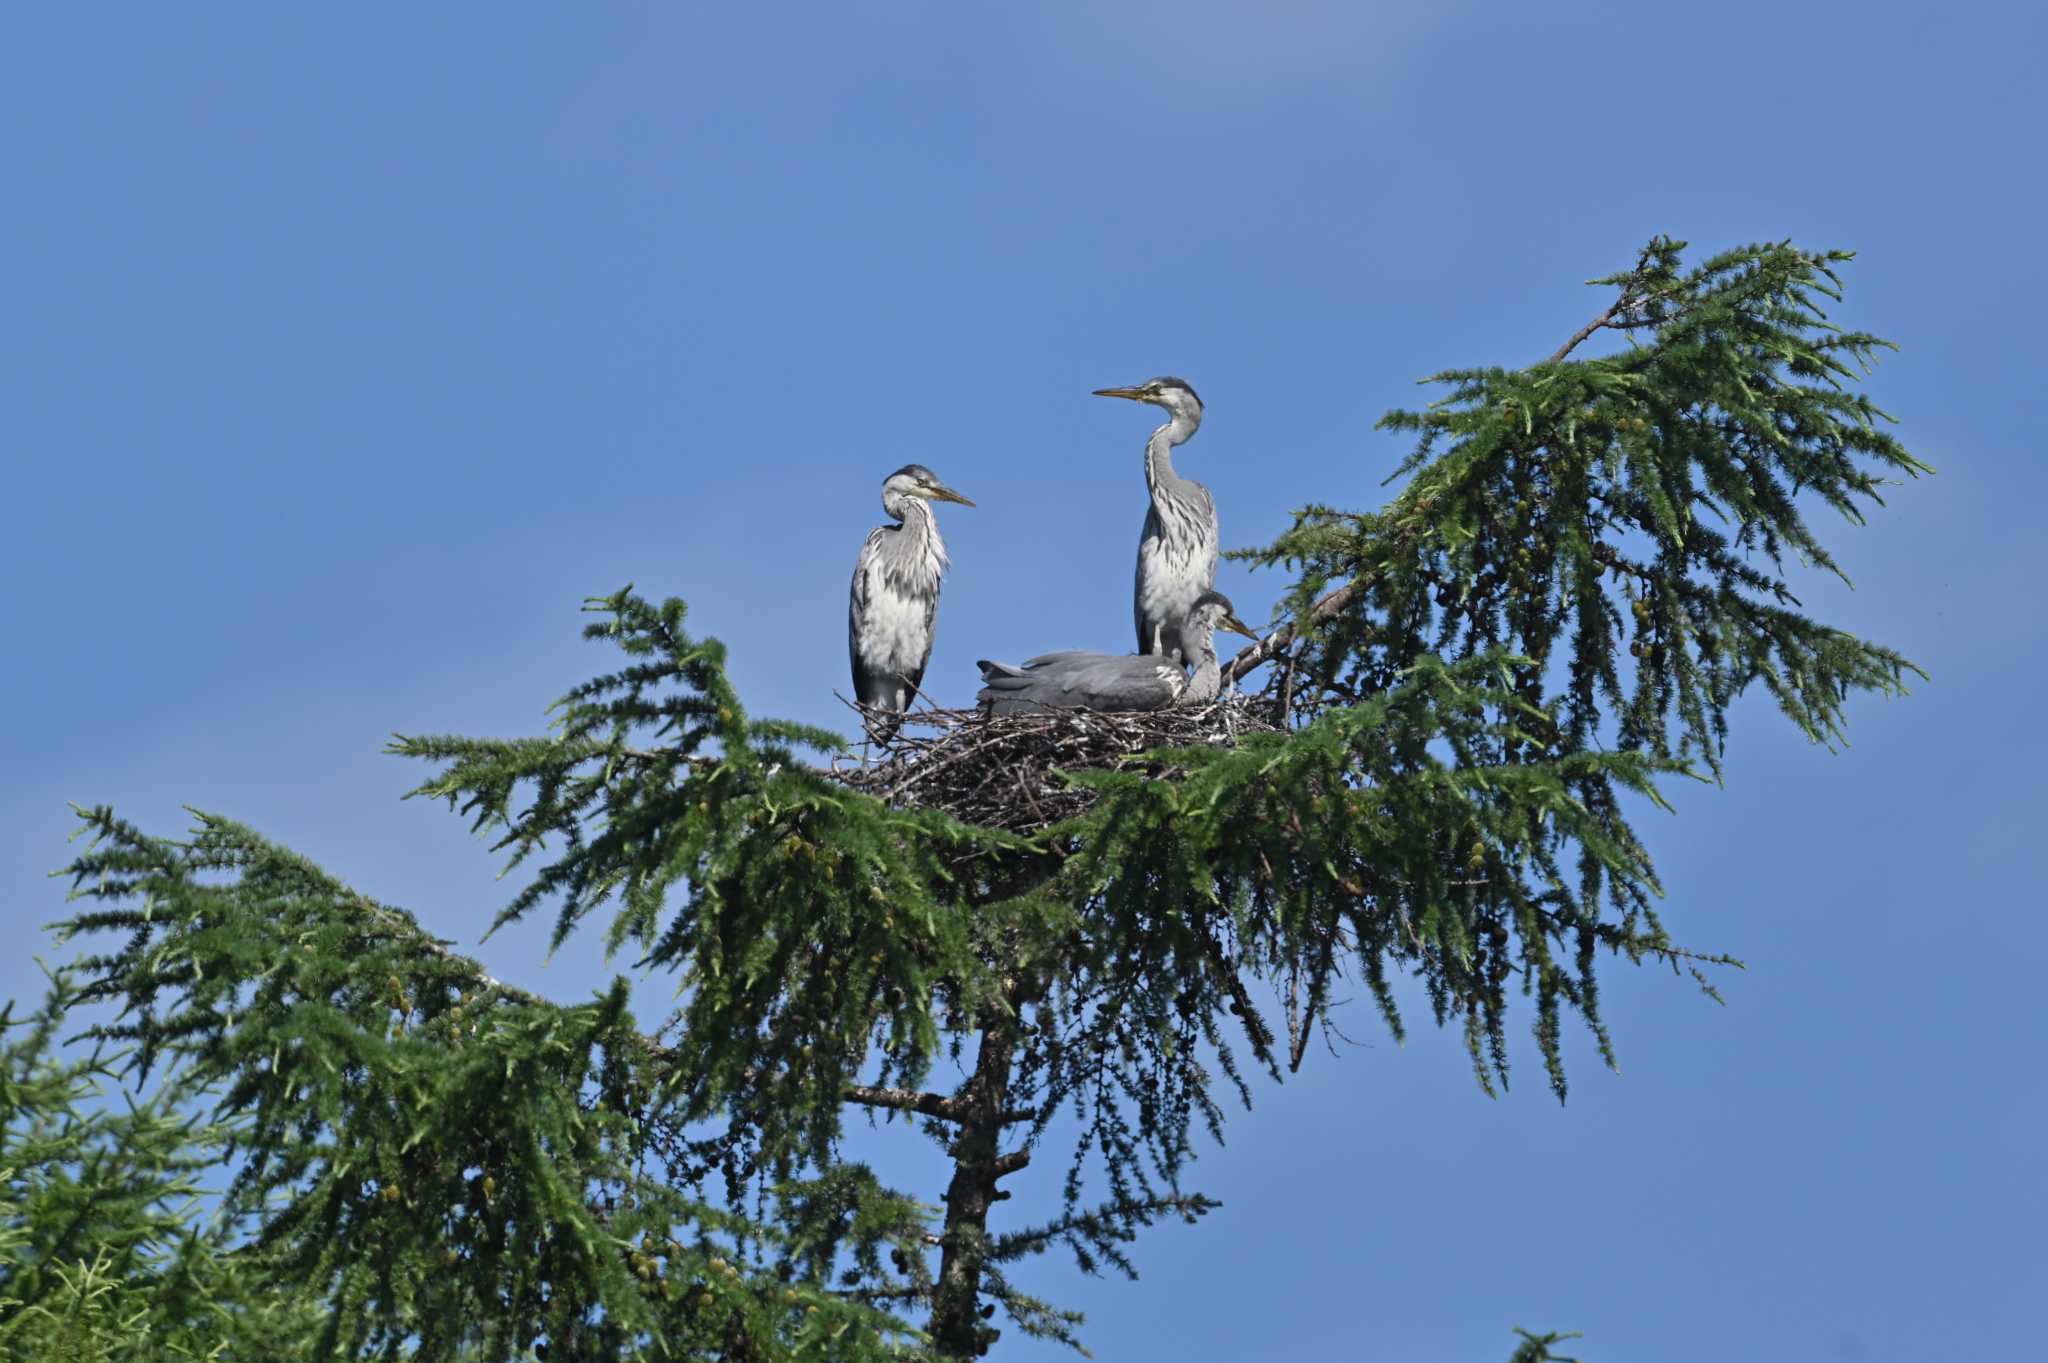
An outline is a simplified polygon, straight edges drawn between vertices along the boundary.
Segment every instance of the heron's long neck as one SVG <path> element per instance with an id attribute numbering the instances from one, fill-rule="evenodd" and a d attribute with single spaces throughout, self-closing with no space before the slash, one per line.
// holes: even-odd
<path id="1" fill-rule="evenodd" d="M 1183 481 L 1174 469 L 1171 458 L 1172 448 L 1186 441 L 1198 428 L 1200 421 L 1177 411 L 1169 421 L 1152 432 L 1146 447 L 1146 476 L 1148 489 L 1156 493 L 1159 487 Z"/>
<path id="2" fill-rule="evenodd" d="M 1213 647 L 1213 639 L 1198 636 L 1192 641 L 1193 653 L 1193 674 L 1178 700 L 1183 704 L 1207 702 L 1216 698 L 1221 688 L 1221 674 L 1219 661 Z"/>
<path id="3" fill-rule="evenodd" d="M 925 567 L 936 576 L 944 574 L 950 564 L 933 512 L 928 502 L 920 498 L 905 498 L 899 513 L 902 521 L 901 535 L 905 537 L 906 558 Z"/>

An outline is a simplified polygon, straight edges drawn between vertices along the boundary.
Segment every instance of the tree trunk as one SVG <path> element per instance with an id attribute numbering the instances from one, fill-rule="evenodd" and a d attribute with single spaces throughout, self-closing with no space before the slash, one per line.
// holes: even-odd
<path id="1" fill-rule="evenodd" d="M 992 1014 L 982 1024 L 976 1068 L 956 1098 L 961 1106 L 958 1133 L 951 1150 L 955 1168 L 947 1193 L 940 1269 L 936 1283 L 930 1332 L 937 1350 L 948 1357 L 970 1359 L 983 1354 L 985 1329 L 978 1311 L 986 1249 L 988 1214 L 996 1198 L 997 1179 L 1021 1166 L 1020 1157 L 1003 1158 L 998 1151 L 1017 1041 L 1017 1018 Z"/>

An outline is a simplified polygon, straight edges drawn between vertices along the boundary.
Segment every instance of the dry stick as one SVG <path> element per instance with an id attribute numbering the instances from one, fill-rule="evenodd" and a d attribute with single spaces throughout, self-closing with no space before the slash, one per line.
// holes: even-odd
<path id="1" fill-rule="evenodd" d="M 1674 286 L 1647 294 L 1636 294 L 1639 276 L 1635 276 L 1625 285 L 1622 293 L 1608 309 L 1583 327 L 1548 358 L 1547 363 L 1557 363 L 1564 359 L 1581 343 L 1603 326 L 1626 330 L 1648 324 L 1644 319 L 1629 320 L 1627 314 L 1639 312 L 1650 302 L 1675 296 L 1682 291 L 1682 286 Z M 1623 320 L 1615 321 L 1619 315 Z"/>
<path id="2" fill-rule="evenodd" d="M 1596 331 L 1610 324 L 1617 314 L 1633 307 L 1634 301 L 1631 287 L 1625 287 L 1620 297 L 1605 311 L 1583 326 L 1547 359 L 1546 363 L 1557 363 L 1567 358 L 1572 351 Z"/>
<path id="3" fill-rule="evenodd" d="M 1225 670 L 1226 677 L 1233 682 L 1240 680 L 1251 671 L 1274 656 L 1293 642 L 1298 630 L 1298 621 L 1289 621 L 1264 639 L 1237 654 Z M 1376 574 L 1358 578 L 1329 593 L 1315 603 L 1306 617 L 1309 622 L 1320 621 L 1340 612 L 1358 598 L 1375 579 Z"/>
<path id="4" fill-rule="evenodd" d="M 1288 725 L 1299 653 L 1299 649 L 1292 649 L 1288 655 L 1287 665 L 1283 674 L 1279 706 L 1279 723 L 1284 729 Z"/>
<path id="5" fill-rule="evenodd" d="M 926 777 L 936 773 L 941 773 L 986 750 L 997 742 L 998 738 L 990 738 L 971 745 L 963 751 L 945 754 L 936 759 L 922 762 L 907 779 L 888 788 L 887 796 L 893 798 L 907 791 Z"/>
<path id="6" fill-rule="evenodd" d="M 941 809 L 971 823 L 1029 833 L 1084 811 L 1096 798 L 1095 792 L 1050 781 L 1049 770 L 1111 770 L 1130 765 L 1134 755 L 1154 748 L 1233 741 L 1240 732 L 1273 727 L 1256 704 L 1234 694 L 1211 705 L 1149 712 L 1103 712 L 1057 709 L 1031 714 L 990 716 L 978 711 L 917 711 L 906 719 L 909 727 L 938 731 L 930 738 L 902 735 L 883 760 L 838 774 L 847 786 L 902 805 Z M 1170 776 L 1149 763 L 1143 768 Z"/>

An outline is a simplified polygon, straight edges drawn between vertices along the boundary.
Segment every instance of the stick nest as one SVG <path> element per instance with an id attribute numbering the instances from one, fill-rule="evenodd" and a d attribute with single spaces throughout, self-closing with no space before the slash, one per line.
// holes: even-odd
<path id="1" fill-rule="evenodd" d="M 925 709 L 908 712 L 895 736 L 864 763 L 836 767 L 834 774 L 849 787 L 901 806 L 939 809 L 961 821 L 1028 835 L 1087 811 L 1098 793 L 1062 780 L 1058 772 L 1097 769 L 1125 770 L 1170 780 L 1180 773 L 1172 764 L 1140 760 L 1140 755 L 1160 747 L 1231 746 L 1245 733 L 1275 731 L 1269 702 L 1232 693 L 1209 703 L 1154 711 L 1104 712 L 1058 709 L 994 717 L 977 709 Z M 897 718 L 853 704 L 870 725 Z"/>

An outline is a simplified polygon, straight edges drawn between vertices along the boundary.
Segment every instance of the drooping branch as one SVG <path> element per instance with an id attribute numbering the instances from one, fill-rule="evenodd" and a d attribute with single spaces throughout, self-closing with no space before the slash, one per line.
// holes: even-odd
<path id="1" fill-rule="evenodd" d="M 1130 1225 L 1144 1225 L 1169 1215 L 1192 1221 L 1216 1209 L 1222 1204 L 1202 1194 L 1173 1193 L 1155 1196 L 1121 1198 L 1092 1209 L 1068 1213 L 1043 1226 L 1014 1231 L 993 1239 L 988 1252 L 991 1262 L 1007 1262 L 1038 1254 L 1057 1241 L 1073 1239 L 1097 1245 L 1113 1243 L 1126 1234 Z"/>

